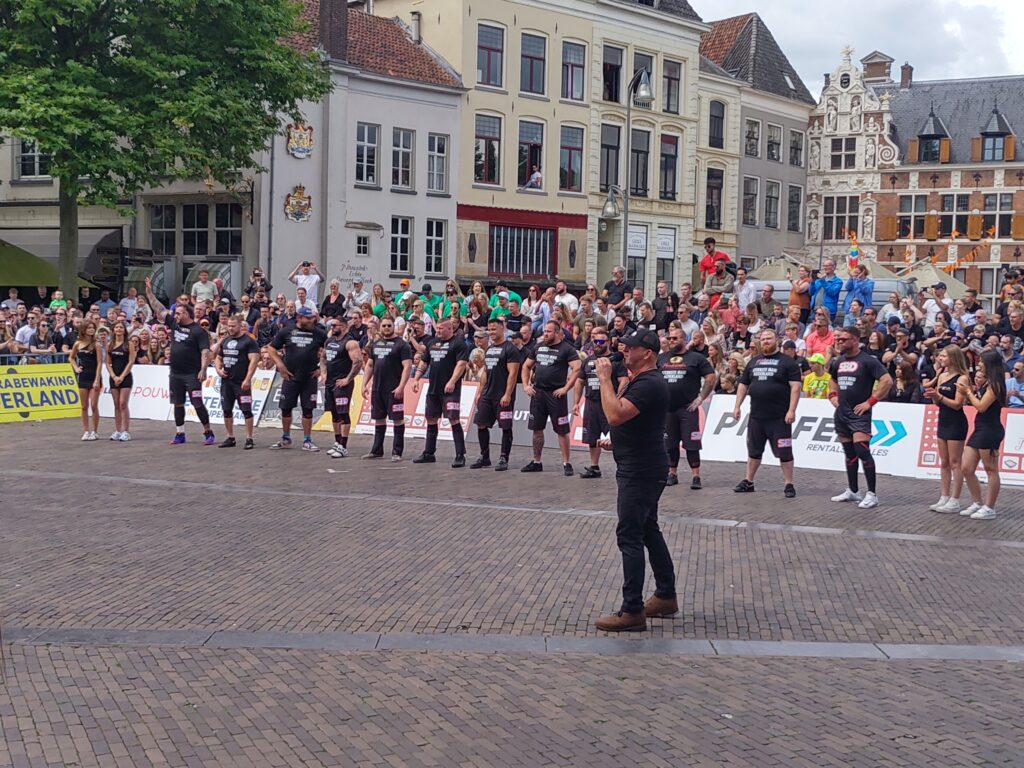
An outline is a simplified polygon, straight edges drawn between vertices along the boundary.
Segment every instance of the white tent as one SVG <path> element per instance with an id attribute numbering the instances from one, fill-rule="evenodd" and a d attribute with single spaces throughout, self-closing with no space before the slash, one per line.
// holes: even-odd
<path id="1" fill-rule="evenodd" d="M 892 279 L 897 277 L 897 274 L 889 268 L 874 260 L 866 259 L 862 259 L 860 263 L 864 264 L 869 269 L 869 277 L 872 279 Z M 839 276 L 845 278 L 849 278 L 849 271 L 848 264 L 845 260 L 838 264 L 836 272 Z"/>
<path id="2" fill-rule="evenodd" d="M 786 272 L 789 271 L 795 274 L 800 262 L 784 256 L 766 261 L 748 276 L 752 279 L 766 281 L 786 279 Z"/>
<path id="3" fill-rule="evenodd" d="M 941 271 L 934 265 L 926 263 L 909 272 L 903 279 L 915 279 L 918 290 L 929 287 L 939 282 L 944 283 L 947 287 L 947 296 L 953 299 L 962 298 L 968 286 L 951 275 Z"/>

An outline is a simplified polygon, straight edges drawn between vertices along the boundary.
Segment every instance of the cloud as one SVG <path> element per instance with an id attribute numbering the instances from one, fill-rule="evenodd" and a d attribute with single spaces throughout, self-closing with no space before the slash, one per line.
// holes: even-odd
<path id="1" fill-rule="evenodd" d="M 854 59 L 859 59 L 876 49 L 895 58 L 895 76 L 898 80 L 898 66 L 908 60 L 915 68 L 914 79 L 931 80 L 1011 74 L 1009 61 L 1015 60 L 1013 33 L 1024 25 L 1024 4 L 1016 0 L 932 0 L 924 4 L 917 0 L 861 0 L 855 4 L 823 3 L 810 5 L 803 0 L 777 0 L 758 12 L 812 93 L 820 93 L 824 73 L 832 71 L 840 63 L 842 47 L 849 45 L 855 49 Z M 695 9 L 707 21 L 750 12 L 752 8 L 751 0 L 690 0 Z"/>

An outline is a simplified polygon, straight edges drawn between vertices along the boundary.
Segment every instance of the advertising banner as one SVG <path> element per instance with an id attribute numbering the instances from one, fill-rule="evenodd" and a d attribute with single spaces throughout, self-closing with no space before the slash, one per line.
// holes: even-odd
<path id="1" fill-rule="evenodd" d="M 221 380 L 214 368 L 210 367 L 203 382 L 202 395 L 204 403 L 209 413 L 211 424 L 220 425 L 224 424 L 224 416 L 221 398 Z M 276 374 L 273 370 L 256 370 L 251 381 L 252 407 L 254 422 L 258 422 L 269 397 Z M 186 405 L 186 421 L 199 422 L 194 409 L 189 401 Z M 235 424 L 244 424 L 244 418 L 236 402 L 233 412 L 233 420 Z"/>
<path id="2" fill-rule="evenodd" d="M 80 402 L 77 381 L 70 363 L 6 366 L 0 369 L 0 422 L 20 422 L 44 419 L 73 418 L 80 414 Z"/>

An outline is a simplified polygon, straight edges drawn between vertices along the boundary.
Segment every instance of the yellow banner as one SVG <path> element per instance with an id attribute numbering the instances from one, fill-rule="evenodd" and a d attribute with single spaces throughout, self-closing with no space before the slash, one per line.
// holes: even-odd
<path id="1" fill-rule="evenodd" d="M 8 366 L 0 368 L 0 422 L 20 422 L 41 419 L 71 418 L 80 415 L 80 401 L 77 381 L 70 363 Z"/>

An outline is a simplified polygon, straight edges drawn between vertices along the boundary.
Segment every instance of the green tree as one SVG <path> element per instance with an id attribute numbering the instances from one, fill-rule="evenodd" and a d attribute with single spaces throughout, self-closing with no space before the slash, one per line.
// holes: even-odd
<path id="1" fill-rule="evenodd" d="M 60 287 L 66 295 L 77 296 L 78 205 L 97 204 L 117 208 L 142 188 L 159 186 L 173 179 L 211 178 L 229 182 L 239 170 L 254 167 L 256 156 L 280 128 L 282 115 L 300 119 L 300 102 L 317 100 L 331 88 L 328 70 L 318 53 L 301 53 L 286 41 L 306 28 L 298 4 L 289 0 L 0 0 L 0 132 L 34 141 L 51 156 L 50 173 L 58 182 L 60 221 Z"/>

